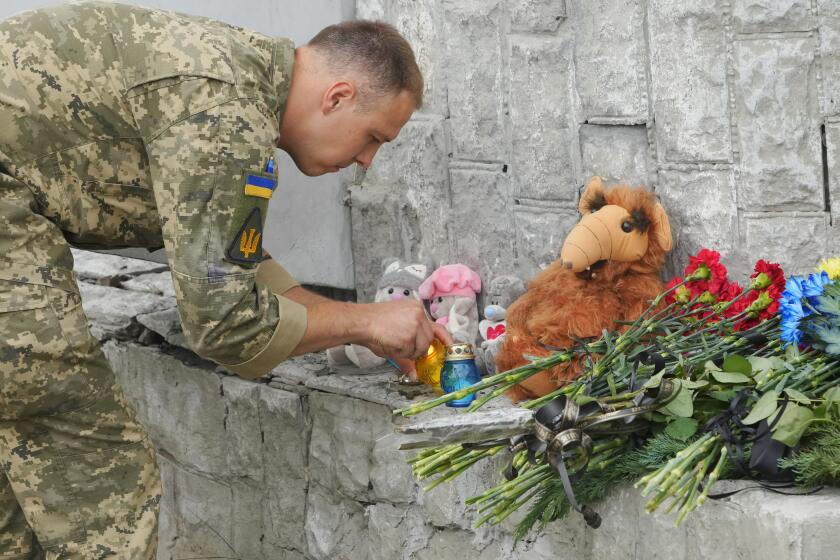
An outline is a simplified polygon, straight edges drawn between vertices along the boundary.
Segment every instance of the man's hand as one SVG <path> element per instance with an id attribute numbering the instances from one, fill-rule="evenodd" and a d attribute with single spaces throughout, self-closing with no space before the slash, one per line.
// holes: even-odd
<path id="1" fill-rule="evenodd" d="M 308 314 L 307 330 L 302 340 L 292 354 L 297 355 L 321 350 L 345 343 L 353 343 L 365 346 L 380 356 L 398 359 L 415 359 L 424 356 L 433 338 L 439 338 L 446 346 L 453 343 L 451 335 L 444 327 L 431 321 L 427 316 L 421 302 L 414 300 L 402 300 L 390 302 L 359 304 L 336 302 L 310 293 L 300 288 L 294 288 L 282 294 L 307 306 Z"/>
<path id="2" fill-rule="evenodd" d="M 429 320 L 420 301 L 406 299 L 397 301 L 357 305 L 362 320 L 363 336 L 357 343 L 368 347 L 375 353 L 384 357 L 416 359 L 425 355 L 433 339 L 437 337 L 447 345 L 452 344 L 451 336 L 445 328 Z"/>

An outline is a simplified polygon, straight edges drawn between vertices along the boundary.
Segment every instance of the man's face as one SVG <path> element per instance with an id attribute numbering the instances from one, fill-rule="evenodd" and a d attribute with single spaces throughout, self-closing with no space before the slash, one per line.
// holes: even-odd
<path id="1" fill-rule="evenodd" d="M 337 171 L 356 163 L 365 167 L 369 166 L 381 145 L 396 138 L 404 124 L 408 121 L 415 108 L 414 98 L 406 91 L 386 95 L 364 107 L 360 106 L 359 94 L 351 84 L 351 91 L 346 91 L 339 87 L 335 92 L 328 90 L 317 110 L 313 107 L 303 115 L 295 115 L 292 119 L 284 118 L 280 147 L 289 153 L 299 169 L 306 175 L 315 176 Z M 286 113 L 294 109 L 290 104 Z"/>

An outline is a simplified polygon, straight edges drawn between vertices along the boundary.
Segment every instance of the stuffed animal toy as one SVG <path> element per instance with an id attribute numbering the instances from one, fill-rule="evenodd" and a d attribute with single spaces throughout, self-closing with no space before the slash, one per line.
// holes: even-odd
<path id="1" fill-rule="evenodd" d="M 485 300 L 487 304 L 484 309 L 484 319 L 479 322 L 479 332 L 482 339 L 476 351 L 478 361 L 488 375 L 495 373 L 495 361 L 505 335 L 507 308 L 519 297 L 525 292 L 525 285 L 522 280 L 514 276 L 505 275 L 494 278 L 489 284 Z"/>
<path id="2" fill-rule="evenodd" d="M 596 177 L 590 181 L 581 197 L 579 208 L 583 218 L 568 234 L 558 259 L 530 282 L 528 291 L 509 308 L 507 315 L 507 332 L 497 359 L 497 370 L 504 371 L 527 363 L 525 355 L 545 356 L 556 350 L 574 345 L 573 340 L 599 336 L 603 329 L 615 329 L 617 320 L 634 321 L 648 306 L 650 301 L 664 289 L 660 274 L 666 253 L 672 249 L 671 231 L 666 213 L 653 194 L 644 189 L 621 186 L 605 189 L 600 178 Z M 582 363 L 574 360 L 531 377 L 512 389 L 510 396 L 515 400 L 543 396 L 582 373 Z"/>
<path id="3" fill-rule="evenodd" d="M 379 302 L 393 301 L 408 298 L 420 300 L 418 289 L 423 281 L 427 276 L 431 266 L 423 263 L 406 264 L 395 258 L 390 258 L 383 261 L 383 274 L 377 285 L 377 290 L 374 301 Z M 327 356 L 329 365 L 351 365 L 364 369 L 377 367 L 382 365 L 386 362 L 386 358 L 378 356 L 366 347 L 353 344 L 348 344 L 327 349 Z M 402 373 L 412 380 L 416 380 L 414 362 L 410 360 L 397 360 L 398 364 Z"/>
<path id="4" fill-rule="evenodd" d="M 430 302 L 429 310 L 436 322 L 445 326 L 452 336 L 455 342 L 466 342 L 474 345 L 478 337 L 478 313 L 476 297 L 481 290 L 481 281 L 479 275 L 463 264 L 452 264 L 439 267 L 420 285 L 419 292 L 421 298 Z"/>

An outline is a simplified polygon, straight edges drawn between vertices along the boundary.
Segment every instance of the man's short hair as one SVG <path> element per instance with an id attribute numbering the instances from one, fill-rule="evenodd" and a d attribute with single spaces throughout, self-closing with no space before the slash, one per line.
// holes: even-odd
<path id="1" fill-rule="evenodd" d="M 363 73 L 368 82 L 362 89 L 363 96 L 375 99 L 388 94 L 397 94 L 404 90 L 409 92 L 414 98 L 417 109 L 423 105 L 423 78 L 410 45 L 392 25 L 380 21 L 357 20 L 344 22 L 326 27 L 307 44 L 323 55 L 334 69 L 355 69 Z M 365 106 L 370 99 L 363 99 L 359 101 Z"/>

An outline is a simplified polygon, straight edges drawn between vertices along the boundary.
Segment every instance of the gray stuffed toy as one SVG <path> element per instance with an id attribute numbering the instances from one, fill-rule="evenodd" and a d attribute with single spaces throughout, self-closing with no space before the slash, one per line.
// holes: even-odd
<path id="1" fill-rule="evenodd" d="M 418 289 L 421 284 L 426 278 L 432 267 L 425 263 L 405 263 L 396 258 L 383 259 L 383 274 L 377 285 L 377 290 L 374 301 L 378 303 L 409 298 L 419 300 Z M 386 359 L 375 354 L 366 347 L 353 344 L 347 344 L 327 349 L 327 356 L 329 365 L 351 365 L 364 369 L 373 368 L 385 364 Z M 403 371 L 403 374 L 411 376 L 414 371 Z"/>
<path id="2" fill-rule="evenodd" d="M 495 278 L 491 281 L 485 298 L 484 319 L 479 322 L 479 331 L 482 341 L 477 349 L 476 356 L 480 366 L 482 366 L 488 375 L 496 373 L 496 357 L 505 335 L 507 308 L 526 291 L 525 283 L 520 279 L 514 276 L 504 275 Z"/>

